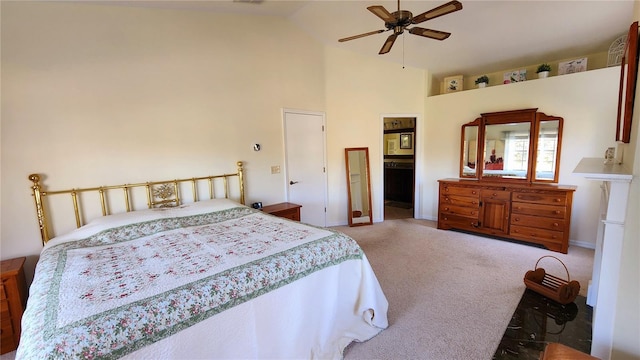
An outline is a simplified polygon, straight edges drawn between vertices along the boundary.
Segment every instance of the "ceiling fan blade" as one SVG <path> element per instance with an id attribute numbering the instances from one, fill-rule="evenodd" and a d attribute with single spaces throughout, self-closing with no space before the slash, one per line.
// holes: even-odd
<path id="1" fill-rule="evenodd" d="M 386 23 L 387 22 L 392 22 L 396 20 L 383 6 L 377 5 L 375 6 L 371 6 L 367 7 L 367 9 L 380 18 Z"/>
<path id="2" fill-rule="evenodd" d="M 420 27 L 413 27 L 408 31 L 412 34 L 430 38 L 433 39 L 440 40 L 444 40 L 448 38 L 451 34 L 451 33 L 434 30 L 422 28 Z"/>
<path id="3" fill-rule="evenodd" d="M 383 45 L 379 53 L 380 55 L 388 53 L 393 45 L 398 35 L 397 34 L 393 34 L 389 36 Z"/>
<path id="4" fill-rule="evenodd" d="M 339 42 L 343 42 L 360 38 L 367 36 L 381 33 L 385 31 L 387 31 L 383 29 L 379 30 L 378 30 L 365 33 L 357 35 L 344 38 L 338 40 Z"/>
<path id="5" fill-rule="evenodd" d="M 417 24 L 425 21 L 454 12 L 463 9 L 462 5 L 459 1 L 455 0 L 450 2 L 413 17 L 412 22 L 413 24 Z"/>

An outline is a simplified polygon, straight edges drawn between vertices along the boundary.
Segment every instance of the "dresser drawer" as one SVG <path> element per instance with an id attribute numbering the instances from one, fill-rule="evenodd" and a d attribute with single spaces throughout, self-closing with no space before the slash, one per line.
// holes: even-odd
<path id="1" fill-rule="evenodd" d="M 442 205 L 450 205 L 466 207 L 471 208 L 479 208 L 479 202 L 477 197 L 470 197 L 455 195 L 444 194 L 440 197 Z"/>
<path id="2" fill-rule="evenodd" d="M 460 206 L 450 205 L 444 205 L 440 207 L 440 212 L 444 214 L 452 215 L 456 215 L 466 217 L 473 218 L 477 220 L 479 212 L 478 208 L 472 208 Z"/>
<path id="3" fill-rule="evenodd" d="M 447 195 L 447 194 L 464 196 L 475 197 L 479 197 L 479 189 L 475 188 L 464 187 L 456 186 L 452 186 L 445 184 L 441 184 L 441 195 Z"/>
<path id="4" fill-rule="evenodd" d="M 527 241 L 536 242 L 542 241 L 546 242 L 550 242 L 560 244 L 563 242 L 564 237 L 564 233 L 560 231 L 555 231 L 522 226 L 515 225 L 511 225 L 510 230 L 510 235 L 515 238 Z"/>
<path id="5" fill-rule="evenodd" d="M 0 300 L 6 299 L 7 297 L 5 286 L 3 281 L 0 281 Z"/>
<path id="6" fill-rule="evenodd" d="M 517 225 L 538 228 L 551 230 L 558 231 L 564 231 L 565 227 L 565 220 L 563 219 L 553 218 L 534 216 L 519 214 L 514 213 L 511 217 L 511 225 Z"/>
<path id="7" fill-rule="evenodd" d="M 525 202 L 552 205 L 563 206 L 567 205 L 567 197 L 565 193 L 540 193 L 518 192 L 513 192 L 512 201 Z"/>
<path id="8" fill-rule="evenodd" d="M 464 230 L 473 230 L 477 229 L 478 225 L 478 219 L 454 215 L 450 214 L 440 213 L 439 218 L 439 226 L 442 228 L 452 228 Z"/>
<path id="9" fill-rule="evenodd" d="M 496 200 L 509 201 L 511 198 L 511 192 L 509 191 L 497 190 L 486 189 L 482 189 L 481 192 L 481 197 L 484 201 L 485 199 Z"/>
<path id="10" fill-rule="evenodd" d="M 560 219 L 565 219 L 566 215 L 566 208 L 563 206 L 557 206 L 547 205 L 528 203 L 516 202 L 512 202 L 512 214 L 519 214 L 537 216 L 550 217 Z"/>

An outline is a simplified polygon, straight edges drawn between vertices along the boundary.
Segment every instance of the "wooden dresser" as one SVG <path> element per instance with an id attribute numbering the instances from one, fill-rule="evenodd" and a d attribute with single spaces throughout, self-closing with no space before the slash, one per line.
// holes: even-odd
<path id="1" fill-rule="evenodd" d="M 300 221 L 300 208 L 303 206 L 293 203 L 286 202 L 265 206 L 262 209 L 263 212 L 271 214 L 280 217 L 285 218 L 296 221 Z"/>
<path id="2" fill-rule="evenodd" d="M 481 181 L 460 179 L 444 179 L 439 181 L 438 229 L 456 229 L 543 245 L 550 250 L 567 253 L 568 249 L 572 201 L 575 186 L 544 184 L 494 183 Z"/>
<path id="3" fill-rule="evenodd" d="M 1 261 L 0 307 L 0 353 L 3 354 L 15 350 L 19 342 L 21 330 L 21 318 L 26 305 L 27 291 L 23 267 L 26 258 L 22 257 L 20 258 L 5 260 Z"/>

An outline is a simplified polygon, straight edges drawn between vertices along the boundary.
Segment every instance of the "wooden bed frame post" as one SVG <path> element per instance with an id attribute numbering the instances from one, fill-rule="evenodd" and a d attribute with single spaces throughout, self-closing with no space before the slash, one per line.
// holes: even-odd
<path id="1" fill-rule="evenodd" d="M 33 182 L 32 190 L 36 207 L 38 221 L 43 245 L 49 240 L 48 225 L 42 198 L 46 193 L 41 192 L 41 187 L 39 183 L 41 177 L 37 174 L 32 174 L 27 178 Z"/>

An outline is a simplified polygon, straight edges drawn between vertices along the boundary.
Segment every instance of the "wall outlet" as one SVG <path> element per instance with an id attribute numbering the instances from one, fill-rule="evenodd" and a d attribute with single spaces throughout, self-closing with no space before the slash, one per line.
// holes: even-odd
<path id="1" fill-rule="evenodd" d="M 277 166 L 271 166 L 271 174 L 276 174 L 280 173 L 280 166 L 276 165 Z"/>

